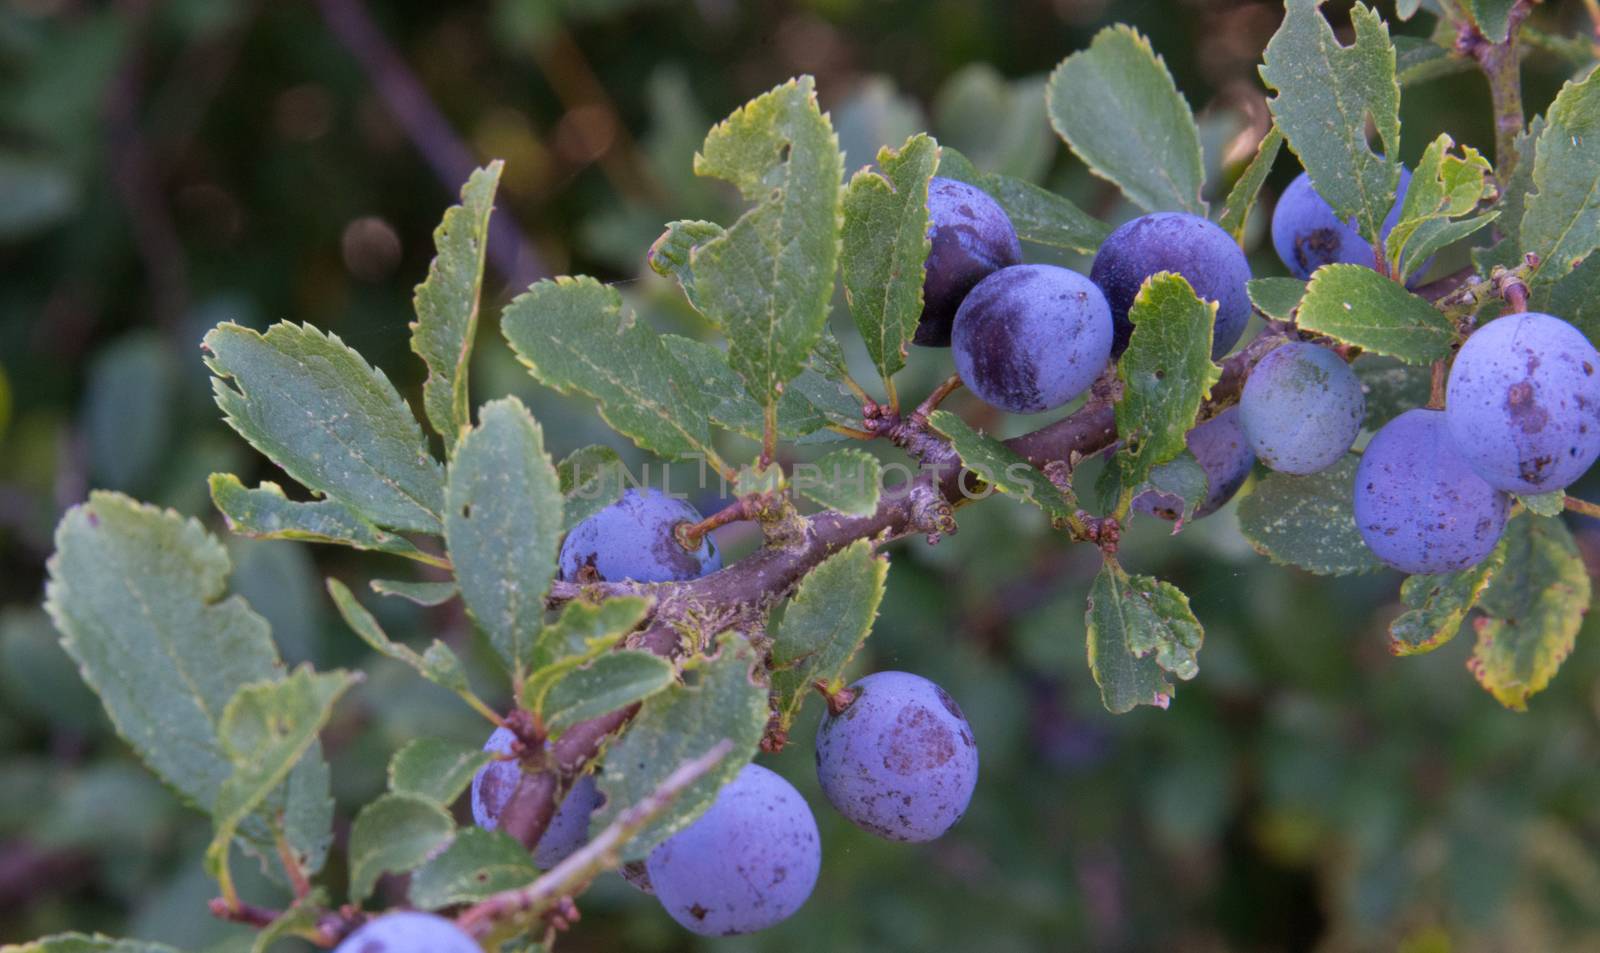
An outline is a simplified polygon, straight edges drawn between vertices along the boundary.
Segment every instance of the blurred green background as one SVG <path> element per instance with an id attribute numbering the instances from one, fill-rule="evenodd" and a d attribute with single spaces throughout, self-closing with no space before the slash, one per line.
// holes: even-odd
<path id="1" fill-rule="evenodd" d="M 924 128 L 987 168 L 1044 182 L 1110 221 L 1132 214 L 1061 147 L 1043 118 L 1043 75 L 1109 21 L 1131 22 L 1152 37 L 1201 120 L 1214 190 L 1226 189 L 1266 127 L 1255 63 L 1282 14 L 1278 3 L 1231 0 L 809 0 L 499 0 L 487 3 L 354 0 L 8 0 L 0 23 L 0 943 L 73 928 L 166 941 L 190 950 L 248 950 L 250 931 L 210 921 L 200 857 L 210 828 L 144 773 L 115 736 L 37 609 L 53 523 L 91 487 L 112 487 L 198 515 L 220 531 L 203 483 L 212 470 L 284 480 L 220 424 L 196 344 L 215 322 L 308 321 L 338 333 L 416 398 L 424 370 L 407 346 L 411 288 L 425 275 L 432 229 L 473 163 L 506 158 L 486 314 L 540 275 L 586 272 L 619 283 L 651 322 L 700 335 L 707 332 L 642 261 L 665 220 L 737 215 L 728 193 L 693 178 L 690 158 L 712 121 L 794 73 L 814 73 L 852 168 Z M 1503 711 L 1464 670 L 1471 630 L 1431 657 L 1391 659 L 1383 630 L 1397 610 L 1397 576 L 1323 580 L 1266 564 L 1239 536 L 1231 508 L 1169 539 L 1166 525 L 1136 525 L 1124 561 L 1182 585 L 1208 631 L 1198 679 L 1181 687 L 1171 710 L 1108 716 L 1085 666 L 1083 609 L 1095 554 L 1048 536 L 1031 510 L 994 501 L 962 512 L 960 533 L 931 548 L 920 540 L 896 546 L 887 599 L 861 668 L 904 668 L 939 680 L 965 707 L 981 743 L 983 770 L 969 816 L 930 846 L 888 845 L 850 827 L 825 805 L 810 768 L 814 705 L 774 765 L 807 793 L 824 831 L 824 872 L 809 905 L 783 926 L 752 938 L 699 942 L 614 876 L 581 899 L 582 921 L 560 946 L 572 950 L 731 950 L 1600 951 L 1600 647 L 1587 627 L 1557 680 L 1523 715 Z M 419 733 L 479 741 L 486 726 L 450 696 L 365 653 L 332 613 L 320 576 L 363 580 L 386 569 L 378 560 L 281 543 L 232 541 L 235 587 L 269 618 L 286 659 L 368 671 L 326 735 L 343 822 L 382 788 L 388 754 Z M 628 449 L 584 404 L 544 392 L 515 363 L 487 320 L 475 374 L 476 399 L 516 392 L 534 408 L 557 455 L 593 441 Z M 1482 77 L 1461 72 L 1407 87 L 1403 111 L 1407 162 L 1441 130 L 1488 151 L 1493 144 Z M 431 610 L 368 599 L 395 636 L 442 635 L 471 654 L 475 641 L 457 606 Z M 1575 64 L 1537 50 L 1526 68 L 1529 111 L 1542 109 Z M 914 398 L 950 371 L 946 352 L 917 351 L 900 390 Z M 1552 34 L 1588 32 L 1583 3 L 1545 3 L 1533 22 Z M 1030 429 L 1040 421 L 1003 420 L 960 397 L 951 405 L 995 431 Z M 1259 275 L 1283 273 L 1262 242 L 1257 221 L 1251 257 Z M 1425 13 L 1394 31 L 1425 39 L 1434 23 Z M 1600 559 L 1600 534 L 1581 525 L 1580 544 Z M 1296 172 L 1283 158 L 1263 203 Z M 475 651 L 480 685 L 496 684 L 485 653 Z M 736 554 L 751 543 L 736 528 L 722 539 Z"/>

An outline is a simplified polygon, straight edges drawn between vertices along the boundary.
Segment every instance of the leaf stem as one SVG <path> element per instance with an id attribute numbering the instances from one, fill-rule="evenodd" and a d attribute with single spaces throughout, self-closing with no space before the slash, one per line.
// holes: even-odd
<path id="1" fill-rule="evenodd" d="M 776 455 L 777 433 L 777 406 L 775 397 L 769 400 L 764 410 L 762 448 L 760 462 L 763 469 L 772 463 Z"/>
<path id="2" fill-rule="evenodd" d="M 875 439 L 878 435 L 864 430 L 833 424 L 827 424 L 826 429 L 832 432 L 838 433 L 856 440 L 870 440 Z"/>
<path id="3" fill-rule="evenodd" d="M 1448 376 L 1448 359 L 1442 359 L 1433 363 L 1431 376 L 1430 397 L 1428 404 L 1428 409 L 1442 410 L 1445 405 Z"/>
<path id="4" fill-rule="evenodd" d="M 280 862 L 293 890 L 296 900 L 302 900 L 311 893 L 311 886 L 304 871 L 289 844 L 282 828 L 281 823 L 275 826 L 275 844 Z"/>
<path id="5" fill-rule="evenodd" d="M 1600 504 L 1594 503 L 1567 495 L 1564 499 L 1564 505 L 1567 510 L 1586 516 L 1594 518 L 1600 518 Z"/>
<path id="6" fill-rule="evenodd" d="M 745 521 L 754 518 L 752 500 L 748 497 L 740 497 L 722 509 L 695 523 L 684 522 L 676 525 L 674 532 L 677 542 L 687 550 L 692 550 L 698 547 L 705 535 L 716 529 L 734 522 Z"/>
<path id="7" fill-rule="evenodd" d="M 932 391 L 914 411 L 914 416 L 924 421 L 939 407 L 941 403 L 955 391 L 963 386 L 960 376 L 953 374 Z"/>

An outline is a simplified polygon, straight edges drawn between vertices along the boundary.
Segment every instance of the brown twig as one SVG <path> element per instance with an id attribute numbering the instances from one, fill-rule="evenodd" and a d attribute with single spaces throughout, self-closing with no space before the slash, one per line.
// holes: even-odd
<path id="1" fill-rule="evenodd" d="M 1519 160 L 1516 144 L 1517 137 L 1523 131 L 1525 120 L 1521 89 L 1519 33 L 1522 24 L 1531 12 L 1534 0 L 1517 0 L 1508 14 L 1507 36 L 1503 42 L 1493 43 L 1468 19 L 1461 20 L 1456 43 L 1457 52 L 1473 57 L 1488 81 L 1494 117 L 1495 137 L 1495 165 L 1496 181 L 1502 190 L 1506 187 Z"/>
<path id="2" fill-rule="evenodd" d="M 1564 500 L 1564 506 L 1566 510 L 1590 517 L 1600 519 L 1600 504 L 1593 503 L 1570 496 L 1566 496 Z"/>

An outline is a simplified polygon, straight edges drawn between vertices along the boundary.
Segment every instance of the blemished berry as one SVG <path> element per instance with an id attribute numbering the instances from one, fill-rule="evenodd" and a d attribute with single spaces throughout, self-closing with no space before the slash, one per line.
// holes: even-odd
<path id="1" fill-rule="evenodd" d="M 950 345 L 953 321 L 963 300 L 980 281 L 1001 268 L 1022 262 L 1020 242 L 1006 213 L 987 193 L 967 183 L 935 176 L 929 181 L 928 198 L 930 252 L 925 264 L 924 305 L 913 340 L 918 345 L 944 347 Z"/>
<path id="2" fill-rule="evenodd" d="M 1239 424 L 1239 408 L 1234 406 L 1191 429 L 1186 436 L 1186 448 L 1204 470 L 1208 483 L 1207 494 L 1191 518 L 1198 519 L 1214 513 L 1229 501 L 1246 481 L 1255 462 L 1255 455 Z M 1182 515 L 1183 501 L 1175 495 L 1147 489 L 1134 500 L 1134 507 L 1141 512 L 1167 520 L 1176 520 Z M 1161 466 L 1152 471 L 1152 479 L 1159 479 Z"/>
<path id="3" fill-rule="evenodd" d="M 1459 453 L 1491 487 L 1530 496 L 1563 489 L 1584 474 L 1600 455 L 1600 355 L 1581 331 L 1561 319 L 1542 313 L 1524 312 L 1495 319 L 1471 335 L 1458 354 L 1448 380 L 1446 414 L 1449 433 Z"/>
<path id="4" fill-rule="evenodd" d="M 1457 571 L 1476 564 L 1490 554 L 1503 532 L 1508 514 L 1508 497 L 1481 479 L 1458 453 L 1448 434 L 1444 412 L 1415 408 L 1396 417 L 1378 431 L 1366 447 L 1357 470 L 1354 489 L 1354 516 L 1359 532 L 1371 551 L 1383 562 L 1406 573 L 1431 574 Z"/>
<path id="5" fill-rule="evenodd" d="M 553 867 L 587 842 L 590 817 L 603 801 L 593 775 L 585 775 L 576 782 L 556 810 L 533 852 L 534 864 L 542 870 Z M 497 830 L 500 816 L 517 786 L 521 771 L 517 761 L 494 761 L 479 769 L 471 784 L 471 805 L 475 824 L 486 830 Z M 484 750 L 504 754 L 511 752 L 515 735 L 507 728 L 496 728 L 485 744 Z"/>
<path id="6" fill-rule="evenodd" d="M 1270 468 L 1290 474 L 1308 475 L 1330 467 L 1344 456 L 1359 434 L 1365 415 L 1365 401 L 1359 379 L 1344 360 L 1326 348 L 1303 342 L 1290 342 L 1273 349 L 1257 363 L 1243 390 L 1240 401 L 1240 425 L 1257 457 Z"/>
<path id="7" fill-rule="evenodd" d="M 974 287 L 957 313 L 952 339 L 954 363 L 965 385 L 987 404 L 1016 413 L 1035 413 L 1059 407 L 1087 390 L 1109 361 L 1112 332 L 1109 309 L 1099 289 L 1085 277 L 1067 269 L 1049 265 L 1017 265 L 997 271 Z"/>
<path id="8" fill-rule="evenodd" d="M 1302 172 L 1282 194 L 1274 210 L 1271 225 L 1273 248 L 1293 276 L 1307 280 L 1319 267 L 1334 263 L 1345 263 L 1376 267 L 1375 250 L 1360 234 L 1353 221 L 1340 221 L 1332 208 L 1315 190 L 1307 173 Z M 1383 223 L 1380 235 L 1385 240 L 1397 222 L 1411 181 L 1411 172 L 1402 166 L 1396 200 Z M 1425 266 L 1416 273 L 1427 271 Z"/>
<path id="9" fill-rule="evenodd" d="M 749 933 L 775 925 L 796 912 L 810 896 L 821 865 L 820 839 L 814 817 L 799 792 L 782 777 L 753 763 L 720 790 L 712 806 L 697 821 L 653 849 L 647 860 L 648 875 L 658 901 L 677 922 L 696 934 L 715 936 Z"/>
<path id="10" fill-rule="evenodd" d="M 962 818 L 971 799 L 978 776 L 978 752 L 970 726 L 954 700 L 940 686 L 915 674 L 890 671 L 871 674 L 849 687 L 854 696 L 838 715 L 825 713 L 817 733 L 816 758 L 819 781 L 827 798 L 844 817 L 868 832 L 894 841 L 923 842 L 938 838 Z"/>
<path id="11" fill-rule="evenodd" d="M 653 488 L 628 489 L 618 501 L 580 522 L 568 533 L 560 552 L 560 575 L 563 580 L 576 581 L 584 567 L 593 567 L 600 580 L 651 582 L 687 581 L 721 569 L 720 553 L 708 534 L 695 550 L 687 550 L 676 540 L 674 529 L 679 523 L 700 521 L 701 515 L 692 505 Z"/>
<path id="12" fill-rule="evenodd" d="M 338 945 L 333 953 L 483 953 L 481 946 L 449 920 L 433 914 L 414 911 L 400 911 L 383 915 L 367 923 L 352 933 Z"/>
<path id="13" fill-rule="evenodd" d="M 1145 279 L 1163 270 L 1181 275 L 1200 297 L 1218 304 L 1213 337 L 1212 358 L 1219 358 L 1229 352 L 1242 334 L 1252 311 L 1246 288 L 1251 276 L 1248 262 L 1235 240 L 1224 230 L 1204 218 L 1186 213 L 1159 212 L 1138 217 L 1115 229 L 1098 250 L 1089 277 L 1099 286 L 1110 306 L 1114 324 L 1113 354 L 1119 354 L 1126 348 L 1132 332 L 1129 311 Z"/>

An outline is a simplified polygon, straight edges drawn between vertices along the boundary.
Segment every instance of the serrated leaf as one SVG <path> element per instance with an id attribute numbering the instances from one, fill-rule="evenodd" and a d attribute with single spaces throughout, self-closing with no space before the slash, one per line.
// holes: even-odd
<path id="1" fill-rule="evenodd" d="M 1532 295 L 1532 308 L 1563 317 L 1583 332 L 1592 344 L 1600 340 L 1600 254 L 1590 254 L 1578 267 L 1553 283 L 1540 285 Z"/>
<path id="2" fill-rule="evenodd" d="M 530 883 L 540 875 L 527 848 L 504 832 L 467 828 L 461 831 L 444 851 L 415 870 L 411 878 L 409 896 L 411 903 L 419 909 L 436 910 L 455 905 L 477 902 L 503 890 L 514 889 Z"/>
<path id="3" fill-rule="evenodd" d="M 1268 176 L 1284 142 L 1283 133 L 1273 124 L 1259 143 L 1255 154 L 1228 194 L 1218 224 L 1232 235 L 1237 242 L 1242 242 L 1245 228 L 1260 191 Z"/>
<path id="4" fill-rule="evenodd" d="M 67 933 L 51 936 L 24 943 L 0 946 L 0 953 L 183 953 L 176 948 L 162 944 L 138 940 L 116 939 L 97 934 Z"/>
<path id="5" fill-rule="evenodd" d="M 1055 528 L 1066 527 L 1075 513 L 1078 503 L 1065 494 L 1023 457 L 1000 442 L 975 431 L 964 420 L 950 412 L 938 409 L 929 418 L 929 425 L 950 440 L 963 465 L 990 486 L 1006 495 L 1040 507 Z"/>
<path id="6" fill-rule="evenodd" d="M 56 532 L 56 552 L 49 561 L 46 607 L 81 675 L 100 698 L 114 726 L 149 768 L 188 803 L 211 812 L 234 769 L 220 736 L 226 706 L 243 685 L 281 678 L 283 672 L 266 621 L 237 596 L 225 597 L 229 564 L 225 548 L 194 520 L 138 503 L 117 493 L 96 492 L 64 516 Z M 285 812 L 291 849 L 319 867 L 326 836 L 326 771 L 313 765 L 297 773 L 289 786 L 272 797 L 269 810 Z M 241 832 L 254 853 L 275 857 L 274 837 L 264 822 L 254 818 Z"/>
<path id="7" fill-rule="evenodd" d="M 1129 199 L 1149 211 L 1185 211 L 1204 216 L 1207 207 L 1201 197 L 1204 175 L 1199 133 L 1189 106 L 1180 94 L 1161 57 L 1156 55 L 1147 39 L 1132 28 L 1119 24 L 1098 32 L 1088 48 L 1066 58 L 1051 75 L 1047 87 L 1047 109 L 1053 128 L 1094 173 L 1116 184 Z"/>
<path id="8" fill-rule="evenodd" d="M 435 582 L 374 579 L 369 585 L 376 594 L 399 597 L 425 607 L 437 607 L 455 598 L 460 593 L 456 582 Z"/>
<path id="9" fill-rule="evenodd" d="M 207 871 L 227 883 L 232 882 L 225 870 L 229 850 L 240 825 L 270 797 L 317 741 L 317 736 L 332 714 L 334 704 L 361 677 L 344 671 L 317 673 L 303 665 L 286 678 L 251 683 L 240 688 L 228 702 L 219 725 L 219 737 L 233 770 L 220 787 L 212 811 L 216 832 L 206 854 Z"/>
<path id="10" fill-rule="evenodd" d="M 477 770 L 492 760 L 492 755 L 480 748 L 465 746 L 445 739 L 424 737 L 413 739 L 396 752 L 388 766 L 388 786 L 394 793 L 412 795 L 435 803 L 446 808 L 456 800 L 470 783 Z"/>
<path id="11" fill-rule="evenodd" d="M 1298 309 L 1297 322 L 1302 329 L 1320 333 L 1371 352 L 1391 356 L 1416 365 L 1430 364 L 1449 355 L 1457 333 L 1449 320 L 1425 300 L 1405 290 L 1403 286 L 1360 264 L 1331 264 L 1316 270 Z"/>
<path id="12" fill-rule="evenodd" d="M 359 904 L 369 896 L 383 872 L 404 873 L 419 867 L 451 840 L 456 827 L 449 814 L 433 800 L 408 794 L 388 793 L 366 805 L 356 817 L 351 829 L 348 852 L 350 868 L 349 898 Z"/>
<path id="13" fill-rule="evenodd" d="M 1465 5 L 1473 20 L 1489 43 L 1502 43 L 1506 41 L 1509 31 L 1510 15 L 1518 0 L 1465 0 Z"/>
<path id="14" fill-rule="evenodd" d="M 231 532 L 252 539 L 282 539 L 350 546 L 357 549 L 389 553 L 415 559 L 426 556 L 404 537 L 384 531 L 365 519 L 352 508 L 334 500 L 303 502 L 288 500 L 279 484 L 264 482 L 256 489 L 248 489 L 233 474 L 215 473 L 208 480 L 213 504 L 223 515 Z"/>
<path id="15" fill-rule="evenodd" d="M 597 604 L 581 601 L 568 602 L 555 622 L 541 630 L 535 644 L 530 674 L 522 688 L 521 703 L 532 711 L 541 711 L 545 695 L 553 685 L 567 673 L 610 649 L 643 621 L 651 606 L 650 600 L 639 597 L 617 597 Z"/>
<path id="16" fill-rule="evenodd" d="M 1092 586 L 1086 613 L 1088 661 L 1105 706 L 1112 713 L 1123 714 L 1142 704 L 1167 708 L 1175 691 L 1169 677 L 1190 680 L 1198 673 L 1197 654 L 1203 640 L 1204 631 L 1190 609 L 1187 597 L 1172 584 L 1146 576 L 1131 576 L 1113 559 L 1106 559 Z"/>
<path id="17" fill-rule="evenodd" d="M 721 234 L 695 246 L 690 253 L 696 305 L 729 337 L 729 362 L 760 406 L 774 406 L 784 384 L 801 371 L 826 322 L 839 252 L 842 157 L 831 125 L 816 103 L 813 79 L 801 76 L 749 102 L 711 130 L 695 160 L 695 174 L 729 181 L 753 206 Z"/>
<path id="18" fill-rule="evenodd" d="M 715 345 L 675 335 L 663 335 L 662 340 L 668 351 L 694 380 L 698 380 L 710 406 L 708 412 L 713 422 L 726 429 L 755 440 L 761 440 L 764 426 L 764 410 L 746 392 L 739 377 L 729 365 L 726 353 Z M 800 386 L 803 378 L 816 375 L 808 369 L 788 385 L 778 400 L 778 436 L 791 440 L 827 426 L 828 418 L 811 404 Z M 859 417 L 859 406 L 852 403 L 852 411 Z"/>
<path id="19" fill-rule="evenodd" d="M 1293 320 L 1294 314 L 1305 294 L 1307 282 L 1300 279 L 1289 277 L 1270 277 L 1250 280 L 1247 284 L 1247 292 L 1255 308 L 1267 317 L 1284 322 Z"/>
<path id="20" fill-rule="evenodd" d="M 643 448 L 671 459 L 698 453 L 715 460 L 708 421 L 710 405 L 701 385 L 670 356 L 659 335 L 624 310 L 620 293 L 588 276 L 540 281 L 506 306 L 501 330 L 520 359 L 538 380 L 564 394 L 582 394 L 598 401 L 600 413 L 610 426 Z"/>
<path id="21" fill-rule="evenodd" d="M 1530 698 L 1545 688 L 1570 653 L 1590 602 L 1592 584 L 1573 538 L 1563 522 L 1524 512 L 1511 519 L 1500 544 L 1505 565 L 1492 576 L 1478 603 L 1487 616 L 1477 621 L 1477 642 L 1467 665 L 1481 685 L 1508 709 L 1524 711 Z"/>
<path id="22" fill-rule="evenodd" d="M 435 431 L 444 439 L 447 452 L 453 452 L 458 439 L 471 424 L 468 379 L 468 369 L 477 327 L 490 217 L 503 162 L 496 160 L 473 172 L 461 189 L 461 204 L 448 209 L 434 234 L 435 255 L 426 280 L 415 289 L 413 306 L 418 319 L 411 324 L 411 349 L 422 358 L 430 370 L 423 389 L 424 410 Z"/>
<path id="23" fill-rule="evenodd" d="M 553 736 L 558 736 L 572 725 L 638 703 L 674 684 L 675 674 L 670 663 L 646 650 L 623 650 L 600 655 L 585 665 L 573 669 L 553 683 L 543 699 L 539 711 Z"/>
<path id="24" fill-rule="evenodd" d="M 842 199 L 842 268 L 846 298 L 853 318 L 879 375 L 887 380 L 905 366 L 905 357 L 923 308 L 924 264 L 931 248 L 927 202 L 928 185 L 939 164 L 939 145 L 925 133 L 909 137 L 899 151 L 884 147 L 877 155 L 877 169 L 863 168 L 852 177 Z"/>
<path id="25" fill-rule="evenodd" d="M 1473 567 L 1454 573 L 1409 576 L 1401 586 L 1401 599 L 1406 611 L 1392 621 L 1389 628 L 1389 649 L 1397 657 L 1429 652 L 1453 639 L 1492 577 L 1504 561 L 1504 550 L 1497 548 L 1491 556 Z"/>
<path id="26" fill-rule="evenodd" d="M 1350 454 L 1332 467 L 1307 477 L 1270 472 L 1238 506 L 1240 529 L 1252 546 L 1275 563 L 1294 566 L 1319 575 L 1342 575 L 1372 571 L 1382 567 L 1363 542 L 1353 516 L 1353 486 L 1358 457 Z"/>
<path id="27" fill-rule="evenodd" d="M 664 277 L 676 278 L 686 298 L 696 310 L 703 310 L 696 291 L 691 254 L 695 247 L 720 236 L 724 233 L 723 227 L 713 222 L 694 220 L 682 220 L 669 223 L 665 231 L 649 249 L 646 261 L 653 270 Z"/>
<path id="28" fill-rule="evenodd" d="M 625 488 L 625 465 L 618 454 L 611 448 L 599 445 L 592 445 L 574 451 L 557 464 L 557 471 L 564 502 L 564 525 L 567 530 L 615 502 L 622 496 Z"/>
<path id="29" fill-rule="evenodd" d="M 771 657 L 773 705 L 781 730 L 787 733 L 816 682 L 823 682 L 834 688 L 842 687 L 842 675 L 870 631 L 885 590 L 888 560 L 875 554 L 870 540 L 859 540 L 825 560 L 803 578 L 772 635 Z"/>
<path id="30" fill-rule="evenodd" d="M 870 515 L 877 507 L 883 480 L 881 464 L 877 458 L 864 451 L 856 449 L 840 449 L 832 452 L 814 462 L 794 464 L 792 468 L 793 486 L 797 491 L 825 507 L 853 516 Z"/>
<path id="31" fill-rule="evenodd" d="M 693 679 L 690 684 L 674 687 L 647 700 L 622 734 L 606 751 L 606 769 L 597 781 L 607 800 L 591 821 L 591 829 L 599 829 L 614 821 L 619 813 L 649 795 L 681 763 L 704 754 L 724 739 L 733 741 L 733 751 L 704 776 L 675 799 L 669 809 L 635 836 L 622 850 L 623 860 L 642 859 L 659 843 L 688 825 L 709 807 L 719 789 L 730 780 L 752 759 L 768 722 L 768 688 L 753 677 L 759 660 L 749 643 L 731 632 L 718 638 L 715 655 L 685 666 Z"/>
<path id="32" fill-rule="evenodd" d="M 1342 46 L 1319 10 L 1322 0 L 1287 0 L 1285 18 L 1266 48 L 1260 73 L 1265 83 L 1278 94 L 1267 102 L 1274 119 L 1309 175 L 1317 194 L 1331 205 L 1341 220 L 1354 220 L 1361 235 L 1376 247 L 1381 227 L 1394 202 L 1400 171 L 1399 87 L 1396 76 L 1396 53 L 1383 22 L 1374 11 L 1358 3 L 1350 12 L 1355 35 L 1351 46 Z M 1371 121 L 1381 142 L 1379 155 L 1368 146 L 1367 129 Z"/>
<path id="33" fill-rule="evenodd" d="M 1152 468 L 1175 458 L 1187 448 L 1185 438 L 1197 418 L 1202 402 L 1222 373 L 1210 357 L 1217 304 L 1200 299 L 1181 275 L 1160 272 L 1145 281 L 1128 312 L 1134 329 L 1128 347 L 1116 365 L 1122 391 L 1115 408 L 1117 431 L 1123 445 L 1113 459 L 1121 485 L 1132 489 L 1147 480 Z"/>
<path id="34" fill-rule="evenodd" d="M 464 669 L 452 650 L 441 641 L 436 640 L 421 656 L 406 645 L 392 641 L 382 629 L 374 616 L 358 602 L 345 585 L 338 580 L 330 578 L 326 582 L 327 589 L 342 617 L 352 630 L 374 650 L 387 657 L 409 666 L 430 681 L 452 691 L 465 698 L 472 694 Z"/>
<path id="35" fill-rule="evenodd" d="M 1584 80 L 1565 83 L 1546 113 L 1546 125 L 1538 137 L 1532 174 L 1534 192 L 1528 195 L 1520 228 L 1522 251 L 1536 253 L 1542 261 L 1528 279 L 1531 286 L 1545 285 L 1563 277 L 1600 245 L 1600 151 L 1594 147 L 1600 140 L 1600 71 L 1592 71 Z"/>
<path id="36" fill-rule="evenodd" d="M 1484 226 L 1498 216 L 1496 212 L 1460 221 L 1452 221 L 1475 210 L 1480 200 L 1493 189 L 1492 170 L 1487 160 L 1475 149 L 1464 145 L 1459 156 L 1449 154 L 1455 143 L 1448 134 L 1441 134 L 1427 148 L 1413 175 L 1397 220 L 1387 239 L 1386 254 L 1402 279 L 1417 271 L 1434 252 Z"/>
<path id="37" fill-rule="evenodd" d="M 513 397 L 487 403 L 480 411 L 480 425 L 463 436 L 449 467 L 444 525 L 445 541 L 468 612 L 485 634 L 516 682 L 520 682 L 531 660 L 533 642 L 543 623 L 545 594 L 555 574 L 563 524 L 563 499 L 556 471 L 544 449 L 542 430 L 521 402 Z"/>
<path id="38" fill-rule="evenodd" d="M 385 375 L 337 338 L 307 325 L 275 324 L 264 334 L 226 322 L 209 332 L 203 342 L 216 400 L 230 426 L 249 443 L 309 489 L 345 504 L 371 522 L 392 529 L 437 533 L 443 504 L 443 470 L 429 452 L 416 418 Z"/>
<path id="39" fill-rule="evenodd" d="M 1080 209 L 1068 199 L 1024 180 L 997 173 L 982 173 L 964 155 L 947 145 L 941 145 L 940 175 L 976 186 L 991 196 L 1005 211 L 1020 239 L 1027 242 L 1089 254 L 1095 251 L 1111 230 L 1109 226 Z"/>

